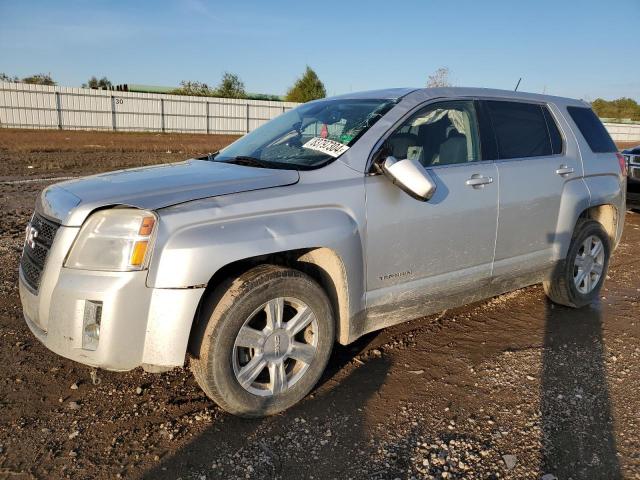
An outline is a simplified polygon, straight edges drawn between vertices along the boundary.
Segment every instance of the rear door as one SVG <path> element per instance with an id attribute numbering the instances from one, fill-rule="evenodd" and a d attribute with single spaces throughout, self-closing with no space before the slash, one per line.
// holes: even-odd
<path id="1" fill-rule="evenodd" d="M 494 265 L 494 277 L 513 277 L 544 270 L 552 265 L 561 198 L 566 183 L 582 176 L 582 166 L 578 157 L 567 153 L 564 141 L 553 114 L 546 104 L 515 101 L 487 100 L 482 102 L 484 110 L 493 127 L 498 157 L 497 165 L 499 177 L 499 216 Z"/>

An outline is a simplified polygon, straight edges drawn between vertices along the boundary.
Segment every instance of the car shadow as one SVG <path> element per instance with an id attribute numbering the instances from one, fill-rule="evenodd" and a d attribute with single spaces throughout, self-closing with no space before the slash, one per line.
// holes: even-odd
<path id="1" fill-rule="evenodd" d="M 619 479 L 621 475 L 616 449 L 613 417 L 606 372 L 601 305 L 597 304 L 579 309 L 566 308 L 546 300 L 544 343 L 542 362 L 541 395 L 542 432 L 541 475 L 550 473 L 561 479 Z"/>
<path id="2" fill-rule="evenodd" d="M 350 461 L 348 449 L 334 449 L 333 443 L 339 441 L 354 445 L 365 440 L 366 403 L 379 392 L 391 367 L 391 361 L 383 357 L 368 357 L 365 365 L 350 365 L 356 356 L 369 348 L 376 335 L 365 336 L 347 347 L 336 345 L 324 375 L 310 395 L 298 404 L 281 414 L 259 419 L 246 419 L 223 413 L 213 420 L 210 426 L 175 453 L 165 458 L 154 468 L 140 475 L 144 479 L 207 478 L 243 477 L 248 474 L 231 465 L 215 466 L 217 462 L 233 459 L 232 464 L 240 457 L 252 458 L 250 478 L 306 478 L 319 475 L 339 479 L 344 468 Z M 323 460 L 322 472 L 317 472 L 317 465 L 310 461 L 311 450 L 298 452 L 292 444 L 305 448 L 305 441 L 313 446 L 316 456 Z M 333 437 L 322 446 L 318 446 L 328 430 L 333 430 Z M 307 461 L 301 460 L 301 454 Z"/>

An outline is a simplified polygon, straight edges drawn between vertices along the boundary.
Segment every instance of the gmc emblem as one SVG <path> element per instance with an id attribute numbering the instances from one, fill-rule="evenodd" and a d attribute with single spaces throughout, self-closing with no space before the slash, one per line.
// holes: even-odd
<path id="1" fill-rule="evenodd" d="M 25 245 L 29 245 L 31 249 L 35 249 L 36 244 L 35 240 L 38 236 L 38 230 L 31 226 L 31 224 L 27 224 L 26 230 Z"/>

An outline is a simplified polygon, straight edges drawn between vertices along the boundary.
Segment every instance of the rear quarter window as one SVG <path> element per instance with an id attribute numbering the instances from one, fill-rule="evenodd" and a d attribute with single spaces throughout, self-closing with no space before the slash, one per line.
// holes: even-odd
<path id="1" fill-rule="evenodd" d="M 600 120 L 596 115 L 591 108 L 583 107 L 576 107 L 570 106 L 566 109 L 577 126 L 580 132 L 587 142 L 591 150 L 595 153 L 617 152 L 617 148 L 606 129 Z"/>

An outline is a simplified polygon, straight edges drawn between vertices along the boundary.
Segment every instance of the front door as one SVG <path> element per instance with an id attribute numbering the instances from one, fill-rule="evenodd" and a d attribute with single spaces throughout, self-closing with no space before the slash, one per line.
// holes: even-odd
<path id="1" fill-rule="evenodd" d="M 437 310 L 451 295 L 472 294 L 488 283 L 491 275 L 497 227 L 498 195 L 497 167 L 493 161 L 481 161 L 477 119 L 473 101 L 449 101 L 429 105 L 411 116 L 386 140 L 385 146 L 395 158 L 416 158 L 429 171 L 436 184 L 435 195 L 427 202 L 416 200 L 395 186 L 383 175 L 368 176 L 365 183 L 367 218 L 366 256 L 367 280 L 367 318 L 363 330 L 370 331 Z"/>

